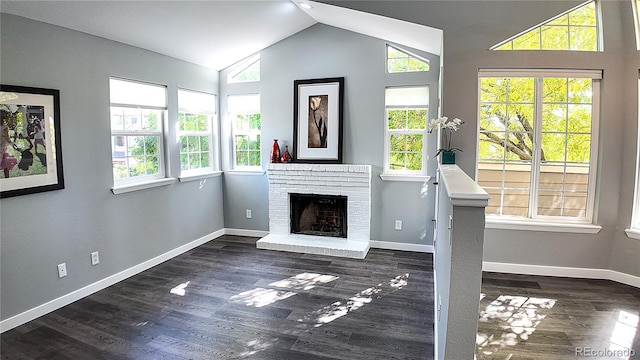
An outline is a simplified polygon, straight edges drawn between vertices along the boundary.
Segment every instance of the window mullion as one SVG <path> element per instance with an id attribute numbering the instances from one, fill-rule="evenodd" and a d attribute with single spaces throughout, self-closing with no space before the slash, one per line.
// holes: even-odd
<path id="1" fill-rule="evenodd" d="M 532 157 L 529 202 L 529 217 L 534 218 L 538 216 L 539 183 L 541 151 L 542 132 L 543 98 L 543 78 L 539 77 L 534 80 L 535 87 L 534 108 L 533 144 L 535 150 Z"/>

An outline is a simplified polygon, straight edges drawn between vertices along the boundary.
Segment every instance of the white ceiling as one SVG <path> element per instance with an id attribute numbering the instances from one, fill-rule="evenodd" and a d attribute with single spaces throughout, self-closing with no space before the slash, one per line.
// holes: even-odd
<path id="1" fill-rule="evenodd" d="M 138 47 L 215 69 L 220 70 L 304 29 L 319 22 L 372 36 L 438 54 L 440 50 L 442 34 L 440 30 L 330 5 L 309 1 L 312 9 L 301 9 L 291 0 L 227 1 L 218 0 L 190 1 L 123 1 L 95 0 L 73 1 L 47 0 L 32 1 L 16 0 L 1 0 L 0 11 L 60 26 Z M 387 26 L 380 26 L 383 20 Z"/>

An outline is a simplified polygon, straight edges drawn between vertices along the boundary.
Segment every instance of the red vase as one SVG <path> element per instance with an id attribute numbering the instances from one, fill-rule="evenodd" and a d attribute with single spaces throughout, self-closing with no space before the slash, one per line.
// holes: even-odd
<path id="1" fill-rule="evenodd" d="M 285 150 L 281 158 L 281 162 L 284 163 L 288 163 L 292 161 L 292 157 L 289 152 L 288 147 L 288 145 L 285 145 Z"/>
<path id="2" fill-rule="evenodd" d="M 280 150 L 279 146 L 278 141 L 277 139 L 274 139 L 274 143 L 270 154 L 270 162 L 273 163 L 280 163 L 281 161 Z"/>

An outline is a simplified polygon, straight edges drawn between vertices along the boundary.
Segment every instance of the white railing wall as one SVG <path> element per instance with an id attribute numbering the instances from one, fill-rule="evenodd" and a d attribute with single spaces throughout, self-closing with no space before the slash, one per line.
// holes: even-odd
<path id="1" fill-rule="evenodd" d="M 456 165 L 439 165 L 436 225 L 436 235 L 434 243 L 435 321 L 435 358 L 439 360 L 443 359 L 452 360 L 474 359 L 475 346 L 481 285 L 485 218 L 485 210 L 490 196 Z"/>

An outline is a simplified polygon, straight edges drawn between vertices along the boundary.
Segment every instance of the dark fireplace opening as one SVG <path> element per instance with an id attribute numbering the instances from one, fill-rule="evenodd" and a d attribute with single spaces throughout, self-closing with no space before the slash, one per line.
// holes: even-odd
<path id="1" fill-rule="evenodd" d="M 290 193 L 290 207 L 291 233 L 300 234 L 326 236 L 347 238 L 347 196 L 342 196 L 307 194 L 298 194 Z"/>

